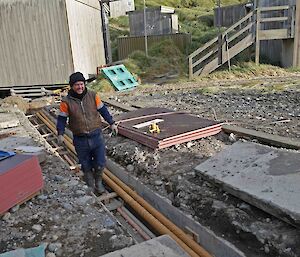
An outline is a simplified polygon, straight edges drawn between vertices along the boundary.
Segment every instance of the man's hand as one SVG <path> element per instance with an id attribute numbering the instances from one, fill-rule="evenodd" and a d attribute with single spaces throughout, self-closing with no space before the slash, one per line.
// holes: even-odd
<path id="1" fill-rule="evenodd" d="M 63 145 L 64 141 L 64 139 L 63 135 L 58 135 L 58 139 L 57 140 L 59 145 Z"/>
<path id="2" fill-rule="evenodd" d="M 111 125 L 110 124 L 110 128 L 112 132 L 112 135 L 115 136 L 118 134 L 118 129 L 116 124 L 115 123 Z"/>

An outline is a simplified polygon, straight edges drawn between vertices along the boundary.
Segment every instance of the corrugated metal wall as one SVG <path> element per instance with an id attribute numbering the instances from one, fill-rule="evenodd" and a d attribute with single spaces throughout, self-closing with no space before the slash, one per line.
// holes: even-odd
<path id="1" fill-rule="evenodd" d="M 74 71 L 81 71 L 86 77 L 89 74 L 96 74 L 97 68 L 99 66 L 105 64 L 105 58 L 103 42 L 102 28 L 101 21 L 100 6 L 98 0 L 66 0 L 68 20 L 71 43 L 73 57 L 74 67 Z"/>
<path id="2" fill-rule="evenodd" d="M 63 0 L 0 0 L 0 86 L 41 84 L 60 83 L 66 81 L 66 74 L 69 74 L 73 69 L 69 42 L 65 4 Z"/>
<path id="3" fill-rule="evenodd" d="M 117 17 L 124 15 L 126 15 L 126 12 L 130 11 L 134 11 L 135 9 L 135 7 L 134 0 L 118 0 L 120 1 L 111 2 L 109 3 L 110 9 L 110 17 L 114 18 Z"/>
<path id="4" fill-rule="evenodd" d="M 145 51 L 145 43 L 144 38 L 145 37 L 142 36 L 138 37 L 122 37 L 118 38 L 118 52 L 119 60 L 125 59 L 126 58 L 134 51 L 138 50 Z M 175 44 L 183 53 L 187 53 L 187 49 L 191 42 L 191 35 L 189 34 L 182 33 L 178 33 L 176 34 L 164 35 L 148 36 L 148 45 L 150 48 L 152 44 L 168 39 L 169 39 L 173 40 Z"/>

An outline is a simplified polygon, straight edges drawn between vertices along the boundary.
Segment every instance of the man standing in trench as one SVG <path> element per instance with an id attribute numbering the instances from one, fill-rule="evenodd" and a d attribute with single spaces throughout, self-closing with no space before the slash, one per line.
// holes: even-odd
<path id="1" fill-rule="evenodd" d="M 73 134 L 73 142 L 84 176 L 84 180 L 90 188 L 100 194 L 105 191 L 102 181 L 102 174 L 106 163 L 105 156 L 105 146 L 101 128 L 100 129 L 101 119 L 99 113 L 110 126 L 112 133 L 116 135 L 118 131 L 113 119 L 108 110 L 96 93 L 86 88 L 85 83 L 86 81 L 82 73 L 77 72 L 70 75 L 69 84 L 71 88 L 67 96 L 62 99 L 60 106 L 60 112 L 57 121 L 58 142 L 62 144 L 64 140 L 63 134 L 64 134 L 67 118 L 69 118 L 69 127 Z"/>

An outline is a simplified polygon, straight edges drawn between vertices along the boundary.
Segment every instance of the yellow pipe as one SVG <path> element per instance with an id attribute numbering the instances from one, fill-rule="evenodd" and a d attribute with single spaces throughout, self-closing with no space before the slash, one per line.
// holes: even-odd
<path id="1" fill-rule="evenodd" d="M 197 254 L 183 242 L 180 239 L 158 220 L 146 210 L 136 201 L 120 187 L 111 179 L 105 174 L 103 174 L 103 178 L 110 188 L 112 188 L 117 194 L 121 196 L 123 200 L 127 203 L 144 219 L 161 234 L 167 234 L 175 240 L 190 256 L 195 257 L 199 257 L 199 255 Z"/>
<path id="2" fill-rule="evenodd" d="M 110 178 L 127 193 L 141 205 L 150 213 L 169 229 L 179 238 L 195 252 L 200 256 L 203 257 L 213 257 L 208 252 L 192 239 L 183 231 L 179 228 L 162 214 L 159 212 L 147 202 L 140 196 L 124 183 L 118 178 L 105 168 L 105 174 Z"/>
<path id="3" fill-rule="evenodd" d="M 152 215 L 157 219 L 161 221 L 161 223 L 179 238 L 184 242 L 184 244 L 189 246 L 193 251 L 193 252 L 197 253 L 197 256 L 204 257 L 213 257 L 209 253 L 192 239 L 183 231 L 154 208 L 135 192 L 119 179 L 106 169 L 104 175 L 103 173 L 103 178 L 106 184 L 109 178 L 119 186 L 120 188 L 134 199 L 148 211 Z M 38 117 L 57 135 L 56 129 L 52 122 L 46 117 L 41 117 L 37 112 Z M 63 135 L 67 142 L 65 142 L 67 146 L 72 152 L 76 154 L 74 146 L 70 143 L 71 139 L 66 135 Z M 119 194 L 121 198 L 125 200 L 123 197 L 123 194 Z M 157 229 L 159 233 L 159 227 L 153 227 Z M 149 220 L 145 219 L 149 222 L 150 224 Z M 113 188 L 117 193 L 117 191 Z"/>

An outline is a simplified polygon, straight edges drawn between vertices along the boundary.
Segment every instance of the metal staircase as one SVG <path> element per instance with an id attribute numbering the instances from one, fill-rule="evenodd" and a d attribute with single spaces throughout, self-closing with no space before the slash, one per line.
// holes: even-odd
<path id="1" fill-rule="evenodd" d="M 210 73 L 226 63 L 230 64 L 231 59 L 255 43 L 256 45 L 256 62 L 259 63 L 259 44 L 260 40 L 286 39 L 294 37 L 295 31 L 295 6 L 286 5 L 284 6 L 261 7 L 251 12 L 226 30 L 217 37 L 213 39 L 189 55 L 189 77 L 192 78 L 196 76 L 205 75 Z"/>

